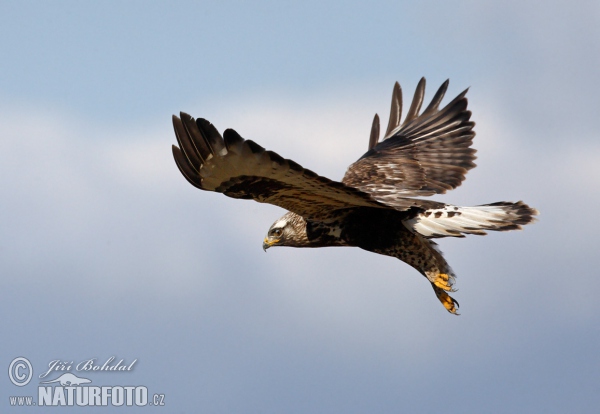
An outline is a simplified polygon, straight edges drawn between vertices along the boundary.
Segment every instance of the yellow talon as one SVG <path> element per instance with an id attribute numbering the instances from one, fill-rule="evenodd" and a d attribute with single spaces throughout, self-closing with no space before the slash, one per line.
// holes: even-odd
<path id="1" fill-rule="evenodd" d="M 448 312 L 458 315 L 457 310 L 459 306 L 458 302 L 449 295 L 443 290 L 439 288 L 432 284 L 437 297 Z"/>
<path id="2" fill-rule="evenodd" d="M 437 287 L 446 291 L 452 291 L 452 287 L 449 282 L 450 278 L 448 274 L 442 273 L 440 273 L 432 283 Z"/>

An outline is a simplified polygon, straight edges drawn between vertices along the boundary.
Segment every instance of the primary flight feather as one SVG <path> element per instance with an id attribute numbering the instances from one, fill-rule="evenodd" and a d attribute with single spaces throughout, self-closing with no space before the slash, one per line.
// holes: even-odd
<path id="1" fill-rule="evenodd" d="M 426 109 L 420 113 L 425 89 L 425 79 L 421 78 L 403 123 L 401 119 L 402 107 L 402 90 L 397 82 L 394 87 L 389 122 L 384 138 L 379 142 L 379 117 L 375 115 L 366 153 L 349 167 L 341 183 L 321 176 L 242 137 L 232 129 L 225 130 L 222 137 L 210 122 L 181 113 L 180 117 L 172 116 L 178 147 L 173 145 L 173 154 L 179 170 L 192 185 L 203 190 L 220 192 L 232 198 L 250 199 L 279 206 L 289 211 L 271 226 L 263 243 L 264 249 L 274 246 L 308 247 L 355 246 L 373 252 L 398 258 L 416 269 L 427 278 L 439 300 L 449 312 L 457 314 L 458 304 L 449 294 L 453 289 L 455 275 L 431 239 L 450 236 L 463 238 L 465 234 L 485 234 L 486 230 L 504 231 L 517 229 L 533 221 L 538 212 L 522 202 L 499 202 L 472 207 L 460 207 L 429 200 L 411 198 L 444 193 L 460 185 L 468 171 L 474 167 L 475 150 L 470 147 L 475 134 L 467 107 L 466 90 L 441 109 L 440 105 L 448 86 L 448 80 L 441 86 Z"/>

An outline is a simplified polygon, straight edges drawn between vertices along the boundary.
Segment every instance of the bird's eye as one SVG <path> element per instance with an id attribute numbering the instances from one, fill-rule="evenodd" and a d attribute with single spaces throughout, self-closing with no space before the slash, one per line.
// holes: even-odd
<path id="1" fill-rule="evenodd" d="M 271 230 L 271 235 L 276 237 L 280 237 L 282 233 L 282 230 L 280 228 L 276 228 Z"/>

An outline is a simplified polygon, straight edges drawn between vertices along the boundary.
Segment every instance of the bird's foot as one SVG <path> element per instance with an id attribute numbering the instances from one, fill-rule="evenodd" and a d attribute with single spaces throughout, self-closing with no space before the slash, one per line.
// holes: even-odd
<path id="1" fill-rule="evenodd" d="M 431 283 L 440 289 L 441 289 L 448 292 L 452 292 L 456 291 L 452 288 L 453 278 L 453 277 L 445 273 L 439 273 L 435 278 L 435 279 L 431 281 Z"/>
<path id="2" fill-rule="evenodd" d="M 457 311 L 459 307 L 459 303 L 449 295 L 446 293 L 446 289 L 441 288 L 436 286 L 436 284 L 432 283 L 433 288 L 437 297 L 445 308 L 449 312 L 453 314 L 458 315 Z"/>

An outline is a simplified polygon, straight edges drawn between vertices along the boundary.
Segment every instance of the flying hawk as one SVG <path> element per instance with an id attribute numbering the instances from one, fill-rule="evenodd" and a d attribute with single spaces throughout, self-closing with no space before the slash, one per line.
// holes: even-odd
<path id="1" fill-rule="evenodd" d="M 454 292 L 455 275 L 432 239 L 443 237 L 462 237 L 466 234 L 484 235 L 486 230 L 504 231 L 517 229 L 533 221 L 538 212 L 522 202 L 499 202 L 471 207 L 460 207 L 430 200 L 412 198 L 444 193 L 460 185 L 468 171 L 474 167 L 475 150 L 470 148 L 475 134 L 467 106 L 466 90 L 444 107 L 438 109 L 450 82 L 444 82 L 424 111 L 420 113 L 425 90 L 425 79 L 421 78 L 403 123 L 401 123 L 402 93 L 398 82 L 394 86 L 389 123 L 383 140 L 379 142 L 379 118 L 375 114 L 367 152 L 349 167 L 341 183 L 322 177 L 296 163 L 243 138 L 233 129 L 224 130 L 223 137 L 212 124 L 203 118 L 195 119 L 184 113 L 172 118 L 179 147 L 173 145 L 173 154 L 179 170 L 192 185 L 203 190 L 219 192 L 233 198 L 248 199 L 279 206 L 289 211 L 270 227 L 263 243 L 264 249 L 274 246 L 308 247 L 355 246 L 373 252 L 398 258 L 418 270 L 430 283 L 437 297 L 450 313 L 456 314 L 459 304 L 447 292 Z"/>

